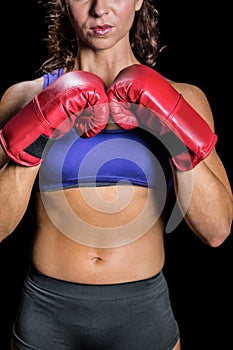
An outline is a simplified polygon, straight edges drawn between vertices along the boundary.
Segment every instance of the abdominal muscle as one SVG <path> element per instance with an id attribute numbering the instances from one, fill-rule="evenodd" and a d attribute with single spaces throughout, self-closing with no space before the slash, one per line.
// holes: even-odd
<path id="1" fill-rule="evenodd" d="M 92 284 L 108 284 L 125 282 L 144 279 L 153 276 L 161 270 L 164 262 L 163 231 L 163 222 L 161 218 L 161 210 L 157 201 L 158 193 L 150 189 L 137 186 L 117 185 L 112 186 L 76 188 L 36 194 L 37 216 L 37 228 L 32 253 L 32 261 L 35 267 L 41 272 L 52 277 L 73 282 Z"/>

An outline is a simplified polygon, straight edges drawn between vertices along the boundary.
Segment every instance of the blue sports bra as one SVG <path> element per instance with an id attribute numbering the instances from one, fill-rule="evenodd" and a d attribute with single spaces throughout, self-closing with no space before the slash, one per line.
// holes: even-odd
<path id="1" fill-rule="evenodd" d="M 154 188 L 158 190 L 170 189 L 172 182 L 172 174 L 168 159 L 168 152 L 158 139 L 146 131 L 139 128 L 129 130 L 120 129 L 114 130 L 104 130 L 98 134 L 91 138 L 83 138 L 79 137 L 74 128 L 62 137 L 51 144 L 41 165 L 34 187 L 35 191 L 50 191 L 83 186 L 102 186 L 118 184 L 130 184 Z M 59 76 L 64 72 L 61 69 L 52 74 L 45 74 L 44 79 L 44 89 Z"/>

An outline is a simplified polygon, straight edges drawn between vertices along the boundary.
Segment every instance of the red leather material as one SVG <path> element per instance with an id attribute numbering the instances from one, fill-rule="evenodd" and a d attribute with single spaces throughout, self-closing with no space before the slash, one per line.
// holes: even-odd
<path id="1" fill-rule="evenodd" d="M 57 139 L 75 127 L 78 133 L 82 137 L 91 137 L 100 132 L 106 125 L 109 116 L 108 101 L 103 81 L 97 76 L 91 73 L 83 71 L 74 71 L 65 74 L 58 78 L 50 85 L 38 95 L 28 104 L 6 123 L 0 132 L 0 141 L 7 155 L 17 163 L 26 166 L 32 166 L 40 164 L 41 160 L 38 156 L 28 153 L 27 150 L 37 140 L 43 135 L 48 138 Z"/>
<path id="2" fill-rule="evenodd" d="M 190 170 L 196 166 L 201 160 L 205 159 L 214 147 L 217 141 L 217 137 L 212 131 L 208 124 L 204 120 L 185 100 L 172 86 L 166 79 L 153 69 L 143 65 L 137 64 L 123 69 L 118 75 L 107 91 L 109 102 L 109 106 L 112 119 L 120 126 L 125 129 L 130 129 L 138 126 L 145 127 L 161 137 L 162 142 L 165 134 L 171 131 L 181 141 L 185 147 L 178 154 L 169 146 L 171 153 L 171 158 L 175 166 L 182 171 Z M 175 144 L 173 149 L 177 148 Z"/>

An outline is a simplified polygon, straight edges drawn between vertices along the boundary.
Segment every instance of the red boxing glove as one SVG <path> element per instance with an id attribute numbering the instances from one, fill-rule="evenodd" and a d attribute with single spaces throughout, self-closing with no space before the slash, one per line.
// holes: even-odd
<path id="1" fill-rule="evenodd" d="M 143 126 L 160 136 L 162 135 L 161 140 L 169 150 L 172 157 L 172 161 L 178 170 L 183 171 L 192 170 L 201 160 L 205 159 L 214 147 L 217 141 L 217 136 L 214 134 L 209 126 L 203 119 L 167 81 L 167 80 L 153 69 L 141 64 L 135 64 L 124 69 L 120 72 L 108 90 L 109 106 L 112 118 L 116 124 L 125 129 L 130 129 L 139 126 Z"/>
<path id="2" fill-rule="evenodd" d="M 64 74 L 58 78 L 44 90 L 33 98 L 34 99 L 8 121 L 0 131 L 0 142 L 7 155 L 14 161 L 19 164 L 26 166 L 34 166 L 41 163 L 44 149 L 48 140 L 56 140 L 75 127 L 78 133 L 83 137 L 91 137 L 98 133 L 105 127 L 109 117 L 108 100 L 103 81 L 97 76 L 91 73 L 84 71 L 74 71 Z"/>

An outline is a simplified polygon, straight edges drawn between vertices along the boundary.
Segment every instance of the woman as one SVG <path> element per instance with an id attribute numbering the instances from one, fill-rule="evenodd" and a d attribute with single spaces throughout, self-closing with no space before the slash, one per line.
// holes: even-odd
<path id="1" fill-rule="evenodd" d="M 51 57 L 42 67 L 43 74 L 38 79 L 19 83 L 9 88 L 3 96 L 0 107 L 1 125 L 1 202 L 6 203 L 0 214 L 2 240 L 16 228 L 26 211 L 30 198 L 34 200 L 36 211 L 36 230 L 32 250 L 32 265 L 26 278 L 13 331 L 12 349 L 92 349 L 180 350 L 179 329 L 171 308 L 167 286 L 162 272 L 164 261 L 163 235 L 169 222 L 172 230 L 179 221 L 177 208 L 171 200 L 173 184 L 180 210 L 191 229 L 207 244 L 214 247 L 220 246 L 230 232 L 232 220 L 232 193 L 224 167 L 214 148 L 217 138 L 214 132 L 214 123 L 209 104 L 203 92 L 197 87 L 164 79 L 152 68 L 156 63 L 159 47 L 158 13 L 149 0 L 54 0 L 48 2 L 50 24 L 49 28 L 48 47 Z"/>

